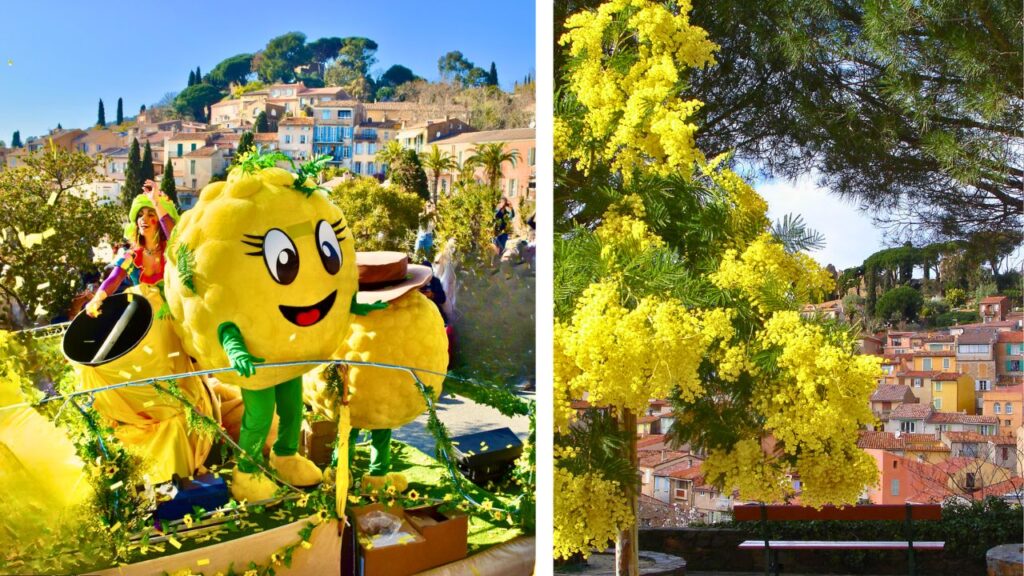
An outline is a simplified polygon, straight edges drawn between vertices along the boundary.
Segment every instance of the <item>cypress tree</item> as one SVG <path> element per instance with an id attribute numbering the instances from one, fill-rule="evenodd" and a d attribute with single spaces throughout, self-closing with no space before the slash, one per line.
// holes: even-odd
<path id="1" fill-rule="evenodd" d="M 142 159 L 140 175 L 140 179 L 143 183 L 147 180 L 151 180 L 155 179 L 155 170 L 153 166 L 153 155 L 149 141 L 147 140 L 143 154 Z"/>
<path id="2" fill-rule="evenodd" d="M 20 135 L 20 131 L 15 130 L 12 136 L 12 140 L 11 147 L 14 148 L 18 148 L 23 147 L 23 143 L 22 143 Z"/>
<path id="3" fill-rule="evenodd" d="M 261 111 L 257 117 L 255 124 L 255 131 L 258 133 L 264 133 L 269 132 L 269 123 L 265 112 Z"/>
<path id="4" fill-rule="evenodd" d="M 246 152 L 253 150 L 255 147 L 253 132 L 245 131 L 240 138 L 236 158 L 239 157 Z"/>
<path id="5" fill-rule="evenodd" d="M 498 77 L 495 62 L 492 61 L 488 75 L 487 81 L 487 85 L 494 86 L 498 86 Z"/>
<path id="6" fill-rule="evenodd" d="M 202 77 L 201 71 L 199 66 L 197 66 L 195 74 L 196 84 L 199 84 L 203 82 Z"/>
<path id="7" fill-rule="evenodd" d="M 141 177 L 141 158 L 140 147 L 137 139 L 134 138 L 129 153 L 128 162 L 125 172 L 125 180 L 122 191 L 122 199 L 126 208 L 129 208 L 135 197 L 142 192 L 142 187 L 143 181 Z"/>
<path id="8" fill-rule="evenodd" d="M 119 96 L 117 104 L 116 117 L 116 121 L 117 125 L 123 124 L 124 117 L 123 116 L 123 100 Z"/>
<path id="9" fill-rule="evenodd" d="M 869 263 L 865 268 L 865 287 L 867 292 L 865 309 L 867 317 L 874 317 L 877 300 L 877 271 L 874 263 Z"/>
<path id="10" fill-rule="evenodd" d="M 173 164 L 171 158 L 168 158 L 160 186 L 162 192 L 167 195 L 170 200 L 177 206 L 178 202 L 173 170 Z"/>
<path id="11" fill-rule="evenodd" d="M 140 108 L 140 113 L 145 113 L 146 111 L 146 106 L 144 103 Z"/>
<path id="12" fill-rule="evenodd" d="M 63 128 L 62 129 L 62 124 L 60 123 L 58 123 L 57 128 L 57 130 L 62 130 Z"/>
<path id="13" fill-rule="evenodd" d="M 97 126 L 102 127 L 106 126 L 105 114 L 104 105 L 102 99 L 99 99 L 98 112 Z"/>
<path id="14" fill-rule="evenodd" d="M 196 82 L 195 76 L 195 72 L 191 70 L 190 69 L 190 73 L 188 81 L 188 86 L 193 86 Z"/>

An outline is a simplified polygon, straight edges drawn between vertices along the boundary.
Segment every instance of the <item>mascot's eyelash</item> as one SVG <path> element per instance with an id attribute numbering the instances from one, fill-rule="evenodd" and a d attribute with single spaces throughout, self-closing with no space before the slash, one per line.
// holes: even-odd
<path id="1" fill-rule="evenodd" d="M 347 225 L 338 228 L 339 225 L 341 225 L 343 219 L 339 219 L 339 220 L 332 224 L 331 227 L 339 241 L 343 240 L 347 237 L 342 233 L 347 229 Z"/>
<path id="2" fill-rule="evenodd" d="M 246 253 L 246 255 L 253 256 L 263 256 L 264 243 L 265 237 L 263 236 L 244 234 L 245 237 L 254 239 L 259 241 L 242 240 L 242 243 L 259 249 L 259 251 Z"/>

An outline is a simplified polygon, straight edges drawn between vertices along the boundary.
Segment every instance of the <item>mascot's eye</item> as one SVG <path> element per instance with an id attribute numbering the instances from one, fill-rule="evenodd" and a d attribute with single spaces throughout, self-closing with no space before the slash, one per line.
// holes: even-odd
<path id="1" fill-rule="evenodd" d="M 262 250 L 264 261 L 271 276 L 277 283 L 285 285 L 292 283 L 297 276 L 299 269 L 299 259 L 296 247 L 290 238 L 282 230 L 272 229 L 263 237 Z"/>
<path id="2" fill-rule="evenodd" d="M 317 240 L 318 253 L 325 269 L 329 274 L 334 275 L 338 272 L 341 266 L 341 252 L 337 236 L 333 228 L 328 222 L 322 220 L 318 223 L 316 236 Z"/>

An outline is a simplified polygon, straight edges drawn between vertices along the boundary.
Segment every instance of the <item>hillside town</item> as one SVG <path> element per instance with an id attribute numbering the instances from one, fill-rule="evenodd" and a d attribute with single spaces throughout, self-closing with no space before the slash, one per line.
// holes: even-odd
<path id="1" fill-rule="evenodd" d="M 1024 313 L 1005 295 L 982 298 L 977 306 L 981 322 L 928 331 L 889 330 L 860 337 L 861 353 L 879 357 L 884 373 L 869 401 L 878 422 L 873 429 L 861 430 L 858 446 L 875 459 L 879 474 L 879 484 L 864 491 L 860 501 L 874 504 L 941 503 L 949 499 L 973 501 L 992 496 L 1019 504 L 1024 498 L 1024 435 L 1024 330 Z M 637 459 L 641 482 L 640 527 L 669 527 L 730 521 L 732 507 L 744 503 L 733 494 L 724 494 L 706 481 L 701 469 L 704 455 L 685 444 L 674 448 L 667 434 L 675 421 L 670 401 L 654 398 L 645 414 L 637 418 Z M 789 503 L 800 504 L 800 477 L 791 476 L 794 496 Z M 573 404 L 579 412 L 591 408 L 584 400 Z M 842 305 L 834 303 L 824 307 L 834 311 Z M 808 306 L 804 314 L 815 314 L 815 306 Z"/>
<path id="2" fill-rule="evenodd" d="M 468 123 L 469 110 L 463 106 L 438 107 L 411 102 L 362 102 L 354 99 L 341 87 L 309 88 L 302 81 L 269 85 L 210 105 L 208 123 L 180 118 L 165 118 L 160 109 L 141 110 L 133 122 L 117 125 L 51 130 L 49 134 L 27 138 L 22 147 L 0 147 L 0 167 L 17 168 L 25 155 L 53 146 L 104 158 L 97 180 L 87 186 L 99 199 L 120 200 L 132 141 L 151 148 L 154 175 L 161 178 L 170 160 L 180 209 L 187 210 L 194 205 L 200 191 L 213 180 L 223 178 L 245 132 L 253 132 L 255 144 L 265 150 L 277 150 L 299 163 L 321 155 L 331 156 L 328 165 L 356 176 L 373 176 L 383 181 L 387 165 L 376 157 L 389 142 L 396 141 L 405 149 L 421 153 L 435 145 L 456 160 L 457 167 L 439 175 L 438 187 L 442 194 L 450 190 L 466 160 L 477 146 L 502 142 L 506 152 L 515 151 L 522 161 L 502 167 L 500 190 L 516 206 L 535 195 L 536 130 L 532 127 L 502 130 L 478 130 Z M 485 166 L 475 166 L 473 178 L 484 179 Z M 265 120 L 267 131 L 259 131 L 258 123 Z"/>

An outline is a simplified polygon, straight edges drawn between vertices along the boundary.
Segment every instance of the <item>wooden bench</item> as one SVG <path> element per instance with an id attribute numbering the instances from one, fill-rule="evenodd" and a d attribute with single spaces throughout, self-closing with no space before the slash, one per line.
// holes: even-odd
<path id="1" fill-rule="evenodd" d="M 733 512 L 734 521 L 760 521 L 764 540 L 747 540 L 739 545 L 739 549 L 764 549 L 766 562 L 765 575 L 778 576 L 781 569 L 778 560 L 778 550 L 906 550 L 908 554 L 908 565 L 911 576 L 916 574 L 915 551 L 938 551 L 944 548 L 944 542 L 924 541 L 915 541 L 913 537 L 913 521 L 935 521 L 941 519 L 941 505 L 866 505 L 841 508 L 827 506 L 819 510 L 814 508 L 801 506 L 753 504 L 735 506 Z M 802 541 L 772 540 L 769 525 L 772 521 L 818 521 L 822 520 L 853 521 L 904 521 L 904 540 L 896 541 Z"/>

